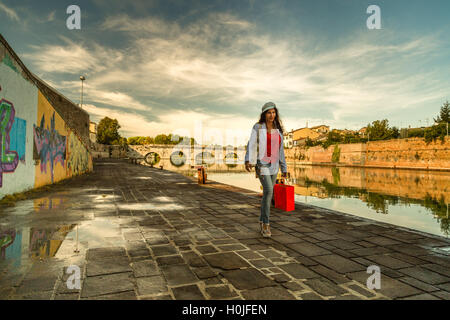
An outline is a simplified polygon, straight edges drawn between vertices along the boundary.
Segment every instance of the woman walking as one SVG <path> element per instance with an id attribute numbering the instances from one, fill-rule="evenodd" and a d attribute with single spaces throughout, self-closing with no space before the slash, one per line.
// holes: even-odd
<path id="1" fill-rule="evenodd" d="M 259 220 L 260 227 L 260 231 L 263 237 L 271 237 L 269 220 L 271 203 L 273 194 L 273 190 L 279 168 L 281 167 L 282 177 L 287 177 L 287 168 L 284 151 L 283 140 L 283 128 L 276 105 L 272 102 L 267 102 L 262 108 L 262 112 L 259 120 L 252 128 L 250 139 L 248 143 L 245 158 L 245 164 L 246 170 L 250 172 L 254 165 L 256 173 L 263 187 L 263 195 L 261 203 L 261 212 Z"/>

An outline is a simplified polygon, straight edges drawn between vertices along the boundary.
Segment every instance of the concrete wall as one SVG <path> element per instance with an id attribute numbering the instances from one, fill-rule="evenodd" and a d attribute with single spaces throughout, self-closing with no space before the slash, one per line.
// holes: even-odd
<path id="1" fill-rule="evenodd" d="M 85 141 L 89 143 L 89 115 L 35 76 L 26 68 L 0 34 L 0 199 L 7 195 L 52 183 L 92 170 L 92 159 Z"/>
<path id="2" fill-rule="evenodd" d="M 381 141 L 374 141 L 367 144 L 358 143 L 352 144 L 339 144 L 340 155 L 338 165 L 350 165 L 391 168 L 442 169 L 450 170 L 450 138 L 446 138 L 443 144 L 439 139 L 426 145 L 424 138 L 410 138 L 408 139 L 397 139 Z M 313 164 L 333 164 L 332 157 L 335 148 L 333 144 L 326 149 L 319 146 L 308 148 L 309 149 L 294 147 L 285 151 L 287 161 L 303 162 Z"/>
<path id="3" fill-rule="evenodd" d="M 91 142 L 91 151 L 92 157 L 96 159 L 99 158 L 116 158 L 114 159 L 126 158 L 128 155 L 128 148 L 123 146 L 117 145 L 108 145 L 100 144 L 95 142 Z"/>

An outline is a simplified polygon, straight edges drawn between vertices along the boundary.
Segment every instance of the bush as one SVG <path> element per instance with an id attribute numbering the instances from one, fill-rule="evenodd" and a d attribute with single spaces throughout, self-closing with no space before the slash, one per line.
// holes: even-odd
<path id="1" fill-rule="evenodd" d="M 423 138 L 424 136 L 424 131 L 426 131 L 422 128 L 411 128 L 413 129 L 409 129 L 407 133 L 408 137 L 418 137 Z"/>
<path id="2" fill-rule="evenodd" d="M 424 134 L 425 141 L 428 145 L 431 141 L 436 141 L 437 137 L 441 140 L 441 144 L 445 142 L 446 130 L 446 123 L 442 122 L 440 124 L 436 125 L 426 128 Z"/>

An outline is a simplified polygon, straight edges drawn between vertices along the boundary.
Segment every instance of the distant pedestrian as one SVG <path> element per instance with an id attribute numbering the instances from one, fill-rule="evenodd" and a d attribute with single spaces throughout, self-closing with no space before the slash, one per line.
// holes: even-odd
<path id="1" fill-rule="evenodd" d="M 245 158 L 245 169 L 250 172 L 254 165 L 256 173 L 263 187 L 263 195 L 261 203 L 261 212 L 259 220 L 259 225 L 260 231 L 263 237 L 271 237 L 269 218 L 270 214 L 270 207 L 273 195 L 273 189 L 280 166 L 282 173 L 282 177 L 287 177 L 287 168 L 284 151 L 283 140 L 283 128 L 276 105 L 272 102 L 267 102 L 262 108 L 259 120 L 252 128 L 250 139 L 248 143 Z"/>

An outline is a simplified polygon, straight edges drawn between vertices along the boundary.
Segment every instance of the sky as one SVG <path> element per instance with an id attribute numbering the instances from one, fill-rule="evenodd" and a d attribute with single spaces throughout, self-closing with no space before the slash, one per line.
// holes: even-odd
<path id="1" fill-rule="evenodd" d="M 413 0 L 380 1 L 350 0 L 261 1 L 255 0 L 199 1 L 121 1 L 117 0 L 67 1 L 0 0 L 0 32 L 31 71 L 74 102 L 80 103 L 80 75 L 84 75 L 83 108 L 89 112 L 91 121 L 97 122 L 105 116 L 116 118 L 121 126 L 120 133 L 126 137 L 175 133 L 194 136 L 196 130 L 205 143 L 245 144 L 264 104 L 269 101 L 276 103 L 285 131 L 324 124 L 334 128 L 358 129 L 375 120 L 388 119 L 391 126 L 414 127 L 431 124 L 445 101 L 450 99 L 450 24 L 448 17 L 450 2 L 446 0 L 419 1 Z M 65 22 L 71 15 L 66 12 L 69 5 L 78 5 L 81 10 L 81 30 L 69 30 Z M 366 11 L 371 4 L 380 7 L 381 29 L 368 29 L 366 21 L 373 14 Z"/>

